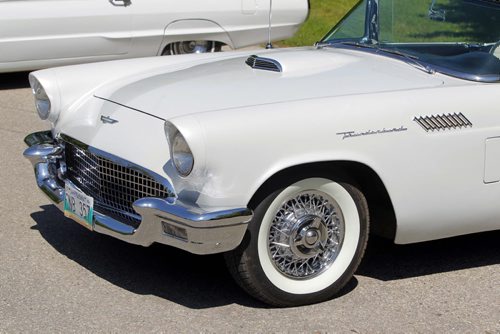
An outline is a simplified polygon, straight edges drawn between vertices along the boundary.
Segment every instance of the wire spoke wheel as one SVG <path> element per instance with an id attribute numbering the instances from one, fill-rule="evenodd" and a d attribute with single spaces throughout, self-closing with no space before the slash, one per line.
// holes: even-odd
<path id="1" fill-rule="evenodd" d="M 270 194 L 257 205 L 245 239 L 239 247 L 225 255 L 228 268 L 240 286 L 253 296 L 269 304 L 277 306 L 294 306 L 319 302 L 330 298 L 339 292 L 352 277 L 361 260 L 367 243 L 369 223 L 367 202 L 361 191 L 350 183 L 332 181 L 330 178 L 307 178 L 278 189 Z"/>
<path id="2" fill-rule="evenodd" d="M 289 199 L 284 203 L 276 214 L 269 231 L 269 254 L 276 268 L 286 276 L 296 279 L 308 279 L 320 274 L 333 263 L 342 246 L 344 235 L 344 219 L 338 205 L 334 199 L 325 193 L 316 191 L 305 191 Z"/>

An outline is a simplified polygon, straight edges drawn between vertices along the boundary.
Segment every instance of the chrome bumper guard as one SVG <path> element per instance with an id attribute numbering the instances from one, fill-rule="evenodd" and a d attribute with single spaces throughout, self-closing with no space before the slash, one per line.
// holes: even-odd
<path id="1" fill-rule="evenodd" d="M 208 212 L 195 206 L 184 203 L 178 199 L 172 201 L 160 198 L 141 198 L 133 203 L 134 210 L 143 218 L 137 229 L 94 210 L 94 231 L 103 234 L 137 245 L 148 246 L 155 242 L 173 246 L 197 254 L 210 254 L 224 252 L 234 249 L 241 243 L 249 222 L 252 217 L 252 211 L 246 208 L 241 208 Z M 24 151 L 24 155 L 33 165 L 38 186 L 62 211 L 65 194 L 63 183 L 68 182 L 57 168 L 57 162 L 63 159 L 63 149 L 53 138 L 50 131 L 33 133 L 25 138 L 25 142 L 29 147 Z"/>

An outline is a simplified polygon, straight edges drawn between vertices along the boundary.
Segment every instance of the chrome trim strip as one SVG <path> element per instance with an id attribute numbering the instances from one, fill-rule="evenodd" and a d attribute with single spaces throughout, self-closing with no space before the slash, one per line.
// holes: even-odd
<path id="1" fill-rule="evenodd" d="M 135 229 L 131 226 L 119 222 L 114 219 L 102 214 L 98 212 L 94 212 L 94 230 L 99 232 L 100 228 L 111 231 L 118 234 L 127 236 L 131 236 L 135 233 Z M 108 235 L 113 236 L 112 233 Z"/>
<path id="2" fill-rule="evenodd" d="M 226 226 L 237 225 L 249 222 L 252 217 L 252 211 L 246 208 L 241 208 L 216 211 L 206 211 L 199 208 L 188 205 L 179 200 L 173 204 L 157 198 L 144 198 L 136 201 L 133 205 L 135 210 L 141 214 L 149 211 L 159 218 L 164 219 L 185 227 L 200 228 L 217 228 L 221 226 Z"/>
<path id="3" fill-rule="evenodd" d="M 214 209 L 214 211 L 207 211 L 179 200 L 168 201 L 160 198 L 143 198 L 136 201 L 133 205 L 134 209 L 139 213 L 142 219 L 141 223 L 137 229 L 98 212 L 94 211 L 94 231 L 103 234 L 137 245 L 148 246 L 156 242 L 179 248 L 195 254 L 208 254 L 224 252 L 236 248 L 241 242 L 246 231 L 247 226 L 253 215 L 252 211 L 246 208 L 228 209 Z M 70 182 L 69 180 L 61 181 L 49 166 L 56 163 L 62 159 L 63 148 L 58 142 L 52 139 L 52 144 L 47 143 L 47 139 L 52 137 L 50 131 L 40 134 L 34 134 L 25 142 L 35 144 L 24 150 L 24 156 L 31 161 L 34 167 L 37 183 L 40 189 L 62 210 L 65 193 L 63 182 Z M 129 162 L 88 146 L 69 137 L 65 136 L 65 140 L 70 139 L 72 143 L 96 152 L 107 158 L 111 157 L 117 161 Z M 174 227 L 182 231 L 182 238 L 168 233 L 164 230 L 165 225 Z"/>
<path id="4" fill-rule="evenodd" d="M 95 95 L 94 96 L 95 98 L 111 103 L 118 105 L 122 107 L 129 108 L 127 109 L 133 110 L 151 117 L 164 121 L 166 121 L 166 119 L 162 118 L 157 116 L 143 111 L 124 104 L 119 103 L 115 101 L 111 100 Z"/>

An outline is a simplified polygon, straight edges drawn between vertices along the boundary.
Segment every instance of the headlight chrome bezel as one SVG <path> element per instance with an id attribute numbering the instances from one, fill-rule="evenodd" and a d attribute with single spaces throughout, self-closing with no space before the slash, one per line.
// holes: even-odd
<path id="1" fill-rule="evenodd" d="M 49 97 L 42 84 L 34 76 L 30 76 L 30 83 L 32 90 L 33 95 L 35 99 L 35 105 L 37 112 L 39 116 L 42 120 L 47 120 L 51 114 L 52 104 Z"/>
<path id="2" fill-rule="evenodd" d="M 165 129 L 169 145 L 170 158 L 178 174 L 182 177 L 186 177 L 190 175 L 194 168 L 195 161 L 194 156 L 190 147 L 184 136 L 182 134 L 172 123 L 166 121 L 165 125 Z"/>
<path id="3" fill-rule="evenodd" d="M 29 74 L 29 81 L 35 101 L 35 105 L 38 115 L 42 120 L 46 120 L 53 124 L 54 124 L 58 121 L 61 111 L 61 97 L 58 83 L 54 73 L 48 72 L 43 73 L 36 72 Z"/>

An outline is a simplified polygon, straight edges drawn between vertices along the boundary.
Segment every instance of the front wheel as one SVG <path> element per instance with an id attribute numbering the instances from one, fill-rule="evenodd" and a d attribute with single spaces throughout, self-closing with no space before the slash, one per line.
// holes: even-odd
<path id="1" fill-rule="evenodd" d="M 323 178 L 307 178 L 272 193 L 259 204 L 254 213 L 254 217 L 249 226 L 247 237 L 239 247 L 225 256 L 228 267 L 238 283 L 250 294 L 266 303 L 277 306 L 292 306 L 315 303 L 331 298 L 343 288 L 351 278 L 360 262 L 367 244 L 369 225 L 367 200 L 358 189 L 349 183 L 342 183 Z"/>

